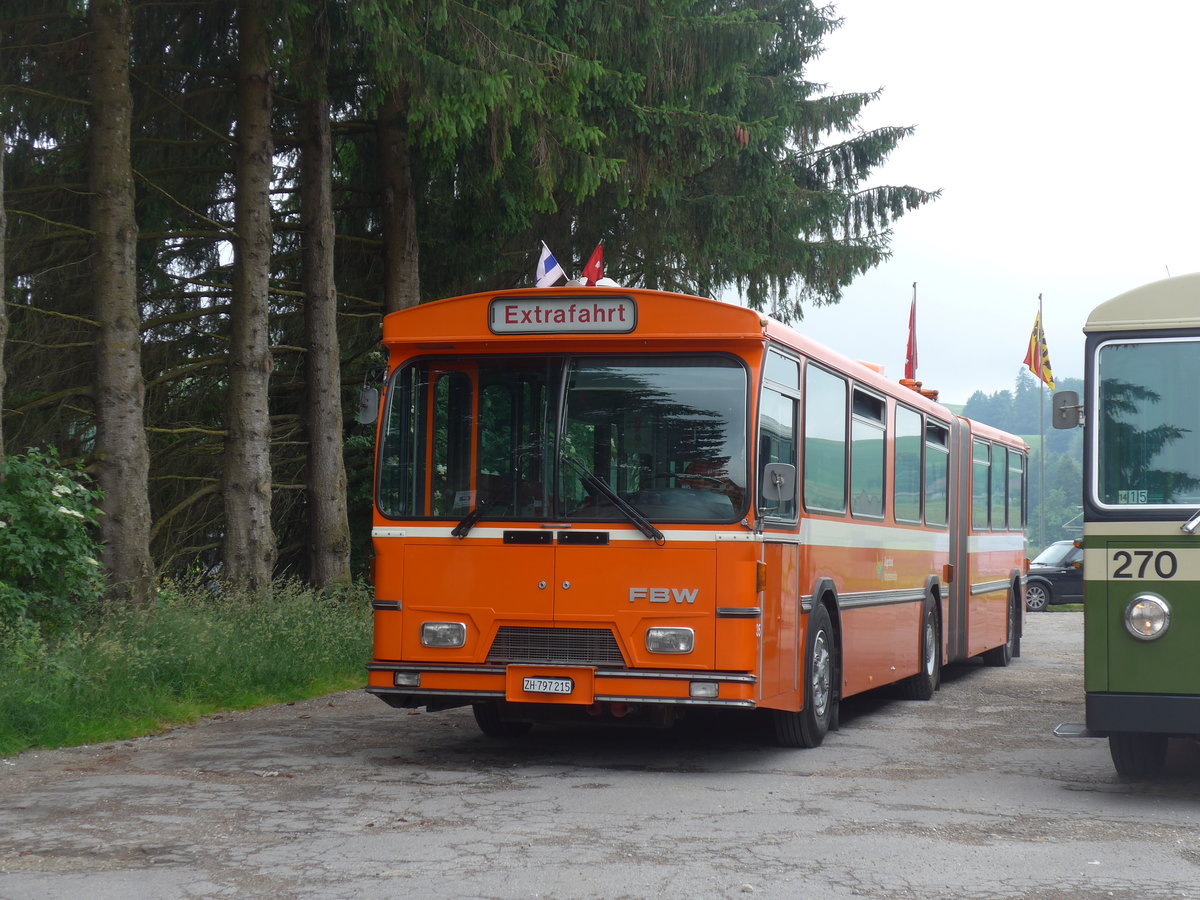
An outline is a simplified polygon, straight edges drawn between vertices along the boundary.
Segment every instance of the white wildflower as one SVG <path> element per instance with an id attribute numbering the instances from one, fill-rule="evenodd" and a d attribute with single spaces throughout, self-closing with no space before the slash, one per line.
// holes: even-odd
<path id="1" fill-rule="evenodd" d="M 75 510 L 69 509 L 64 506 L 60 506 L 57 511 L 63 514 L 81 519 L 85 519 L 86 518 L 84 514 Z"/>
<path id="2" fill-rule="evenodd" d="M 58 484 L 51 490 L 54 495 L 59 497 L 68 495 L 72 492 L 70 487 L 64 484 Z"/>
<path id="3" fill-rule="evenodd" d="M 93 558 L 89 557 L 85 557 L 84 562 L 93 566 L 99 567 L 99 562 Z"/>
<path id="4" fill-rule="evenodd" d="M 0 520 L 0 528 L 8 527 L 7 526 L 7 522 Z"/>

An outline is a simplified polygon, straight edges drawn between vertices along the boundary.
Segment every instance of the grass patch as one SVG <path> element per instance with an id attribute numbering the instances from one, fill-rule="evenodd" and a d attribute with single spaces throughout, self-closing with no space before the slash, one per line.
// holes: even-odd
<path id="1" fill-rule="evenodd" d="M 276 583 L 269 596 L 212 593 L 203 589 L 162 588 L 157 608 L 111 613 L 59 634 L 46 634 L 31 623 L 0 629 L 0 756 L 10 756 L 28 749 L 76 745 L 129 738 L 187 722 L 219 710 L 240 709 L 312 697 L 363 685 L 371 646 L 370 588 L 359 584 L 324 593 L 293 582 Z"/>

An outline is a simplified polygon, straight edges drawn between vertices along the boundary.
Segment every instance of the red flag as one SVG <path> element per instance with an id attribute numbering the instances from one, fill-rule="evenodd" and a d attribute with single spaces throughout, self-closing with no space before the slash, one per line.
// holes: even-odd
<path id="1" fill-rule="evenodd" d="M 906 354 L 905 373 L 904 378 L 910 380 L 915 380 L 918 362 L 918 355 L 915 331 L 915 282 L 914 285 L 914 295 L 910 309 L 909 332 Z"/>
<path id="2" fill-rule="evenodd" d="M 602 244 L 598 243 L 590 258 L 584 267 L 581 274 L 581 278 L 585 285 L 590 285 L 594 286 L 603 276 L 603 257 Z"/>

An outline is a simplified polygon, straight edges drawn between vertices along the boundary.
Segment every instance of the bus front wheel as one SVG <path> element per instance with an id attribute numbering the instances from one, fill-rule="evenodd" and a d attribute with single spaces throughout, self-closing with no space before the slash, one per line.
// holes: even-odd
<path id="1" fill-rule="evenodd" d="M 1114 732 L 1109 734 L 1109 750 L 1116 770 L 1121 777 L 1132 780 L 1143 780 L 1153 778 L 1160 773 L 1165 763 L 1168 739 L 1166 734 L 1123 732 Z"/>
<path id="2" fill-rule="evenodd" d="M 515 738 L 526 734 L 532 729 L 532 723 L 506 719 L 502 714 L 499 702 L 489 701 L 474 703 L 472 706 L 477 725 L 484 734 L 492 738 Z"/>
<path id="3" fill-rule="evenodd" d="M 820 745 L 835 719 L 837 702 L 836 695 L 838 676 L 831 620 L 825 605 L 817 604 L 809 615 L 804 686 L 804 708 L 800 711 L 772 710 L 777 741 L 782 746 L 805 748 L 812 748 Z"/>

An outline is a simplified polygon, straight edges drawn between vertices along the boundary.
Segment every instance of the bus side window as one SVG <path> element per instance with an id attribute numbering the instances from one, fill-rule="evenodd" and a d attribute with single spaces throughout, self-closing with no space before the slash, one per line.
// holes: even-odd
<path id="1" fill-rule="evenodd" d="M 949 429 L 941 424 L 931 421 L 926 423 L 925 436 L 924 494 L 925 512 L 926 525 L 945 527 L 947 523 L 948 517 L 949 439 Z"/>
<path id="2" fill-rule="evenodd" d="M 804 458 L 804 494 L 806 507 L 843 514 L 846 510 L 847 430 L 847 385 L 845 380 L 810 363 L 805 371 Z"/>
<path id="3" fill-rule="evenodd" d="M 1008 454 L 1008 485 L 1007 490 L 1008 512 L 1008 528 L 1015 531 L 1023 526 L 1023 501 L 1024 463 L 1024 456 L 1018 452 L 1010 450 Z"/>
<path id="4" fill-rule="evenodd" d="M 885 418 L 886 407 L 883 399 L 855 388 L 852 401 L 850 499 L 852 515 L 857 517 L 882 518 L 884 514 L 884 478 L 886 431 Z"/>
<path id="5" fill-rule="evenodd" d="M 761 495 L 764 469 L 768 463 L 786 463 L 794 466 L 796 462 L 795 428 L 796 420 L 796 400 L 769 388 L 764 388 L 761 395 L 760 410 L 758 483 L 760 495 L 758 506 L 767 509 L 770 517 L 794 520 L 796 516 L 796 505 L 794 497 L 779 503 L 766 501 Z"/>
<path id="6" fill-rule="evenodd" d="M 894 514 L 897 522 L 920 523 L 922 519 L 922 456 L 923 438 L 922 415 L 914 410 L 898 405 L 895 412 L 895 439 L 893 483 L 894 487 Z"/>
<path id="7" fill-rule="evenodd" d="M 993 531 L 1002 531 L 1006 529 L 1007 493 L 1006 475 L 1007 471 L 1007 451 L 1003 446 L 993 445 L 993 451 L 991 469 L 991 526 Z"/>
<path id="8" fill-rule="evenodd" d="M 989 526 L 989 499 L 990 495 L 989 480 L 990 463 L 991 457 L 990 446 L 986 441 L 975 440 L 973 445 L 971 502 L 972 506 L 971 519 L 972 529 L 976 531 L 986 531 Z"/>

